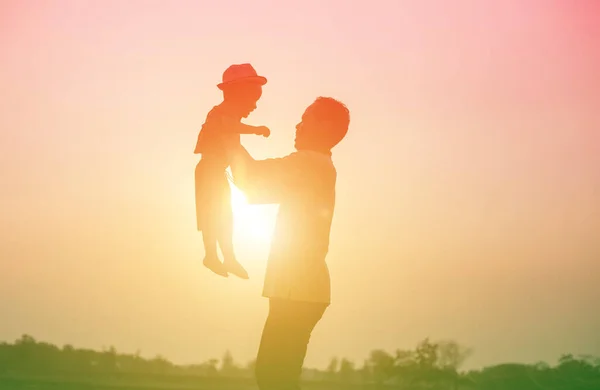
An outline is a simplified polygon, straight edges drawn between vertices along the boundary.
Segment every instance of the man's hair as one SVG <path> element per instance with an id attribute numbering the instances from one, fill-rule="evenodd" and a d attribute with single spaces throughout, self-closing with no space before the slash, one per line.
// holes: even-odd
<path id="1" fill-rule="evenodd" d="M 312 103 L 312 110 L 319 121 L 326 121 L 331 124 L 330 133 L 325 137 L 329 148 L 332 148 L 338 144 L 346 135 L 348 131 L 350 120 L 350 114 L 348 109 L 342 102 L 330 97 L 319 97 Z"/>

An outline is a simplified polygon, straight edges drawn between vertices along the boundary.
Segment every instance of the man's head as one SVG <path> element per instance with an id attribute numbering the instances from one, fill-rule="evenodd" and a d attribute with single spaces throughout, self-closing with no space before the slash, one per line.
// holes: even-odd
<path id="1" fill-rule="evenodd" d="M 235 113 L 235 114 L 245 118 L 256 108 L 256 105 L 262 94 L 262 86 L 266 84 L 267 79 L 261 76 L 258 76 L 254 68 L 249 64 L 231 65 L 223 74 L 223 81 L 217 87 L 223 91 L 224 100 Z"/>
<path id="2" fill-rule="evenodd" d="M 296 129 L 295 148 L 298 150 L 313 150 L 323 152 L 328 152 L 344 138 L 348 130 L 350 119 L 349 110 L 344 104 L 330 97 L 319 97 L 304 112 L 301 122 L 297 124 Z"/>

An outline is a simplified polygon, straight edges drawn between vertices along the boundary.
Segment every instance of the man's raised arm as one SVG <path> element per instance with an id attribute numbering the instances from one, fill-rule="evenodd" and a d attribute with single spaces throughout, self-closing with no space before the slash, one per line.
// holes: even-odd
<path id="1" fill-rule="evenodd" d="M 230 152 L 233 154 L 231 164 L 231 169 L 235 185 L 245 193 L 249 203 L 261 203 L 265 204 L 272 203 L 279 203 L 285 192 L 290 189 L 297 174 L 297 168 L 296 159 L 293 154 L 287 156 L 282 158 L 274 158 L 262 160 L 255 160 L 244 147 L 240 145 Z"/>

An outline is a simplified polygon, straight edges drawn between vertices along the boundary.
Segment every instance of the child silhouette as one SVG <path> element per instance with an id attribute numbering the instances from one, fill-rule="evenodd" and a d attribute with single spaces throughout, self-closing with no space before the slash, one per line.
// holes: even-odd
<path id="1" fill-rule="evenodd" d="M 270 136 L 270 130 L 265 126 L 252 126 L 241 123 L 242 118 L 246 118 L 250 113 L 256 109 L 256 105 L 262 94 L 262 86 L 266 84 L 266 78 L 259 76 L 250 64 L 237 64 L 229 67 L 223 74 L 222 83 L 218 84 L 218 88 L 223 91 L 223 101 L 209 112 L 199 133 L 194 153 L 202 156 L 195 169 L 195 189 L 197 229 L 202 232 L 205 251 L 204 265 L 216 274 L 226 277 L 230 273 L 247 280 L 249 275 L 235 257 L 233 246 L 233 214 L 231 206 L 231 195 L 226 170 L 230 163 L 231 157 L 229 151 L 240 143 L 240 134 L 254 134 L 266 137 Z M 217 242 L 223 255 L 223 262 L 220 261 L 217 252 Z"/>

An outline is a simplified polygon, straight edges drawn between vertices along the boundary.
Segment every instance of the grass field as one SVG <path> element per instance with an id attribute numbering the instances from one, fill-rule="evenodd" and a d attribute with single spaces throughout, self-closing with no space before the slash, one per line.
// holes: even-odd
<path id="1" fill-rule="evenodd" d="M 114 390 L 221 390 L 258 390 L 252 379 L 213 378 L 177 378 L 157 380 L 156 378 L 138 378 L 134 380 L 124 380 L 120 378 L 88 378 L 66 379 L 37 377 L 33 378 L 17 377 L 0 377 L 0 390 L 6 390 Z M 378 389 L 382 387 L 356 385 L 332 383 L 322 383 L 308 382 L 303 384 L 303 388 L 309 390 L 367 389 Z"/>

